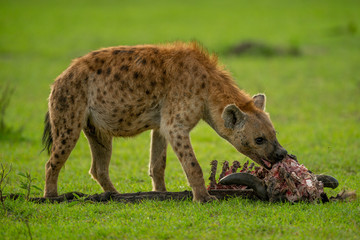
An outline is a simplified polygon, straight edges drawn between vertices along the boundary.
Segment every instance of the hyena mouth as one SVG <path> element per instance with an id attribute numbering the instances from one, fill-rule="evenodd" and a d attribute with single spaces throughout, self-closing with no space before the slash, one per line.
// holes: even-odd
<path id="1" fill-rule="evenodd" d="M 272 168 L 272 163 L 262 158 L 261 161 L 262 164 L 260 165 L 263 165 L 265 168 L 270 169 Z"/>

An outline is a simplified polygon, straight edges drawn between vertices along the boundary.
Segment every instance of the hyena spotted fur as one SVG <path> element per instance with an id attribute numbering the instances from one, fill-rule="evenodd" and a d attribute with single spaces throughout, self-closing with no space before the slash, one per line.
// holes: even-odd
<path id="1" fill-rule="evenodd" d="M 152 178 L 153 191 L 166 191 L 164 176 L 166 161 L 166 150 L 169 143 L 179 159 L 191 187 L 195 201 L 206 202 L 214 199 L 206 190 L 203 174 L 192 147 L 189 134 L 193 127 L 202 119 L 206 122 L 222 137 L 228 141 L 239 151 L 265 167 L 270 168 L 272 163 L 282 160 L 287 154 L 286 150 L 278 143 L 273 125 L 265 111 L 265 95 L 261 94 L 251 97 L 238 88 L 227 71 L 217 63 L 217 56 L 210 55 L 196 43 L 173 43 L 175 44 L 157 45 L 123 46 L 106 48 L 91 52 L 85 56 L 75 59 L 72 63 L 53 83 L 48 106 L 49 110 L 46 116 L 43 141 L 51 156 L 45 167 L 46 178 L 44 196 L 49 197 L 57 196 L 57 182 L 59 173 L 74 147 L 82 129 L 88 140 L 92 155 L 91 175 L 100 184 L 104 191 L 117 192 L 109 177 L 109 164 L 112 152 L 112 138 L 134 136 L 146 130 L 151 130 L 151 143 L 149 173 Z"/>

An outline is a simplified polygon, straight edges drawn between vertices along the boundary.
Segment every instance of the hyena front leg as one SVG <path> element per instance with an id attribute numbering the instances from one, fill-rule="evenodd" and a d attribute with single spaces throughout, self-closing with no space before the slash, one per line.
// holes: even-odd
<path id="1" fill-rule="evenodd" d="M 99 136 L 94 127 L 88 122 L 86 128 L 84 128 L 84 132 L 88 140 L 91 149 L 92 157 L 92 164 L 89 172 L 96 181 L 98 182 L 105 192 L 117 192 L 110 179 L 109 174 L 109 165 L 111 157 L 112 151 L 112 137 L 105 135 Z"/>
<path id="2" fill-rule="evenodd" d="M 166 164 L 166 158 L 167 142 L 165 138 L 161 135 L 159 130 L 158 129 L 154 129 L 151 133 L 151 146 L 150 155 L 149 174 L 152 178 L 152 181 L 153 191 L 166 191 L 166 189 L 164 175 Z"/>
<path id="3" fill-rule="evenodd" d="M 193 200 L 199 202 L 208 202 L 212 200 L 216 200 L 215 197 L 210 195 L 205 187 L 205 183 L 202 170 L 195 156 L 190 140 L 189 131 L 184 130 L 182 129 L 177 128 L 168 131 L 167 137 L 170 143 L 180 162 L 187 177 L 189 183 L 192 189 L 193 196 Z"/>

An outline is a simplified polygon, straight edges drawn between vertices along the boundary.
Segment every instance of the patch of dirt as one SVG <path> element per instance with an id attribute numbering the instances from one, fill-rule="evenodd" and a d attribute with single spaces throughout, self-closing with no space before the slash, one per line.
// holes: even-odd
<path id="1" fill-rule="evenodd" d="M 259 41 L 242 41 L 230 47 L 229 48 L 226 52 L 227 55 L 238 56 L 247 56 L 245 55 L 254 56 L 268 57 L 283 56 L 288 56 L 297 57 L 302 55 L 302 53 L 299 47 L 295 46 L 275 46 Z"/>

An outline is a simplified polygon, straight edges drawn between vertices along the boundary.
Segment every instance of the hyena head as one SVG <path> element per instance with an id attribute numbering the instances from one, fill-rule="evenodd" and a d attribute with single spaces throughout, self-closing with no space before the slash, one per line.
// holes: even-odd
<path id="1" fill-rule="evenodd" d="M 271 165 L 282 160 L 287 156 L 287 152 L 279 143 L 276 137 L 276 132 L 268 114 L 264 112 L 265 106 L 265 95 L 259 94 L 253 97 L 254 104 L 256 108 L 245 113 L 233 104 L 226 106 L 223 111 L 222 116 L 227 131 L 226 138 L 238 151 L 247 156 L 259 164 L 269 169 L 273 166 Z"/>

